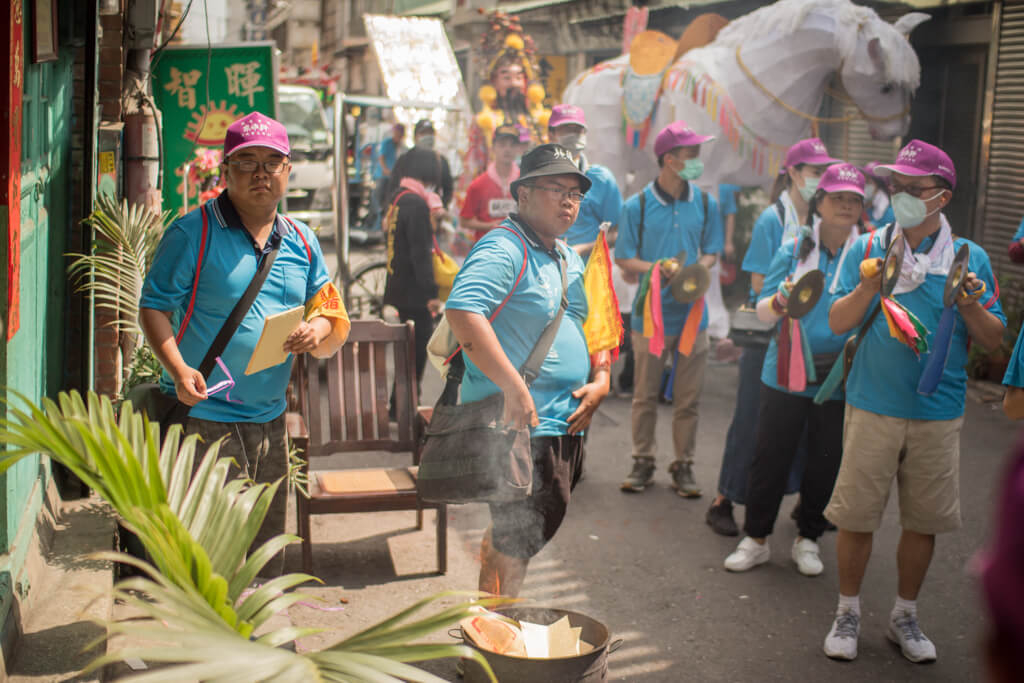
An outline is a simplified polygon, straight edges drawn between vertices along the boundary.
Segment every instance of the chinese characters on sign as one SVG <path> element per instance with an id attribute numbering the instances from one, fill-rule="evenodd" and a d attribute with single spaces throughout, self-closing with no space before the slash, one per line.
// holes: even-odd
<path id="1" fill-rule="evenodd" d="M 164 85 L 164 89 L 173 95 L 177 95 L 177 100 L 179 107 L 194 109 L 197 105 L 195 87 L 201 75 L 201 71 L 193 70 L 184 73 L 175 67 L 171 67 L 170 72 L 171 80 Z"/>
<path id="2" fill-rule="evenodd" d="M 265 90 L 259 83 L 262 75 L 258 72 L 259 62 L 249 62 L 247 63 L 236 63 L 224 68 L 227 78 L 229 95 L 247 98 L 249 106 L 252 107 L 254 102 L 254 95 Z"/>

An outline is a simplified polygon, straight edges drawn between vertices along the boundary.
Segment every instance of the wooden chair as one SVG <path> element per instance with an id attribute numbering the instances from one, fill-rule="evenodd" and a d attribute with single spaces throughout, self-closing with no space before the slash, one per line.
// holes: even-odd
<path id="1" fill-rule="evenodd" d="M 331 359 L 319 360 L 304 354 L 297 359 L 294 375 L 299 412 L 288 414 L 288 434 L 297 448 L 301 450 L 310 498 L 296 493 L 298 530 L 302 540 L 303 570 L 312 572 L 312 548 L 310 516 L 320 514 L 406 510 L 417 510 L 417 528 L 423 528 L 423 508 L 437 509 L 437 559 L 440 574 L 447 573 L 446 505 L 420 502 L 416 486 L 422 431 L 431 411 L 418 408 L 413 323 L 389 324 L 379 320 L 355 320 L 346 343 Z M 316 458 L 335 454 L 382 451 L 411 454 L 411 466 L 310 471 L 310 463 Z M 388 402 L 393 386 L 397 429 L 389 423 Z M 388 358 L 392 358 L 393 384 L 388 375 Z"/>

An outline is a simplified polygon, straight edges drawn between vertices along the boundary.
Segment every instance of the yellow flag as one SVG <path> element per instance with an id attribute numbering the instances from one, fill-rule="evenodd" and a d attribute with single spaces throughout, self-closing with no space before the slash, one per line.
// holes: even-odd
<path id="1" fill-rule="evenodd" d="M 622 341 L 624 331 L 617 298 L 612 282 L 611 273 L 611 261 L 604 231 L 601 231 L 588 259 L 584 273 L 584 287 L 589 308 L 588 317 L 582 325 L 590 354 L 611 349 L 613 359 L 617 357 L 618 349 Z"/>

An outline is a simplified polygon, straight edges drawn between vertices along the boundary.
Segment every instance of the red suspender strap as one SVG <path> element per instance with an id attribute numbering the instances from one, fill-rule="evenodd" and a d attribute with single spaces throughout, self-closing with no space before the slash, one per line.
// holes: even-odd
<path id="1" fill-rule="evenodd" d="M 522 235 L 517 231 L 503 225 L 499 225 L 498 228 L 507 230 L 515 235 L 520 241 L 524 251 L 523 258 L 523 262 L 512 288 L 488 319 L 489 322 L 493 322 L 501 310 L 507 303 L 523 277 L 527 265 L 528 257 L 527 245 Z M 445 360 L 445 365 L 449 364 L 453 357 L 461 351 L 462 347 L 458 345 L 454 352 Z"/>
<path id="2" fill-rule="evenodd" d="M 306 239 L 295 223 L 288 216 L 283 216 L 288 223 L 292 226 L 293 230 L 297 233 L 304 245 L 307 254 L 307 258 L 310 263 L 312 262 L 312 257 L 311 250 L 308 243 Z"/>
<path id="3" fill-rule="evenodd" d="M 200 274 L 204 256 L 208 233 L 208 219 L 205 207 L 199 207 L 202 218 L 202 229 L 201 238 L 190 300 L 184 316 L 175 339 L 176 343 L 180 344 L 193 312 Z"/>
<path id="4" fill-rule="evenodd" d="M 869 260 L 872 249 L 872 243 L 876 230 L 872 228 L 869 232 L 869 238 L 863 259 L 861 260 Z"/>
<path id="5" fill-rule="evenodd" d="M 999 299 L 1000 293 L 999 285 L 997 276 L 993 272 L 994 294 L 987 303 L 983 305 L 983 309 L 987 310 L 993 306 Z"/>

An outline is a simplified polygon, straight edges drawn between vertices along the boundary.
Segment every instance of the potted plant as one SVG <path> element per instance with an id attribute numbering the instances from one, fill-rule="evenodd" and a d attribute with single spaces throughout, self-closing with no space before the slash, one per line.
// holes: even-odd
<path id="1" fill-rule="evenodd" d="M 272 615 L 307 597 L 285 591 L 316 578 L 305 574 L 288 574 L 248 591 L 262 566 L 277 552 L 297 537 L 278 535 L 249 555 L 248 551 L 280 481 L 270 486 L 228 477 L 229 460 L 218 458 L 219 441 L 199 456 L 197 436 L 182 437 L 180 427 L 172 427 L 161 445 L 158 427 L 125 402 L 118 413 L 109 399 L 92 393 L 85 398 L 73 391 L 34 407 L 23 400 L 7 401 L 8 419 L 0 425 L 0 474 L 29 453 L 42 452 L 70 469 L 113 507 L 143 544 L 153 564 L 112 552 L 103 556 L 134 565 L 146 574 L 117 583 L 114 596 L 130 603 L 143 618 L 109 624 L 107 632 L 129 634 L 136 644 L 98 658 L 92 668 L 128 657 L 169 664 L 166 668 L 139 675 L 149 681 L 212 680 L 287 681 L 442 681 L 408 663 L 446 657 L 468 657 L 490 670 L 481 654 L 466 646 L 411 642 L 470 615 L 474 609 L 508 602 L 498 599 L 472 600 L 449 606 L 427 617 L 409 621 L 416 613 L 450 593 L 423 600 L 382 623 L 318 652 L 298 653 L 281 647 L 318 630 L 291 627 L 252 636 Z"/>

